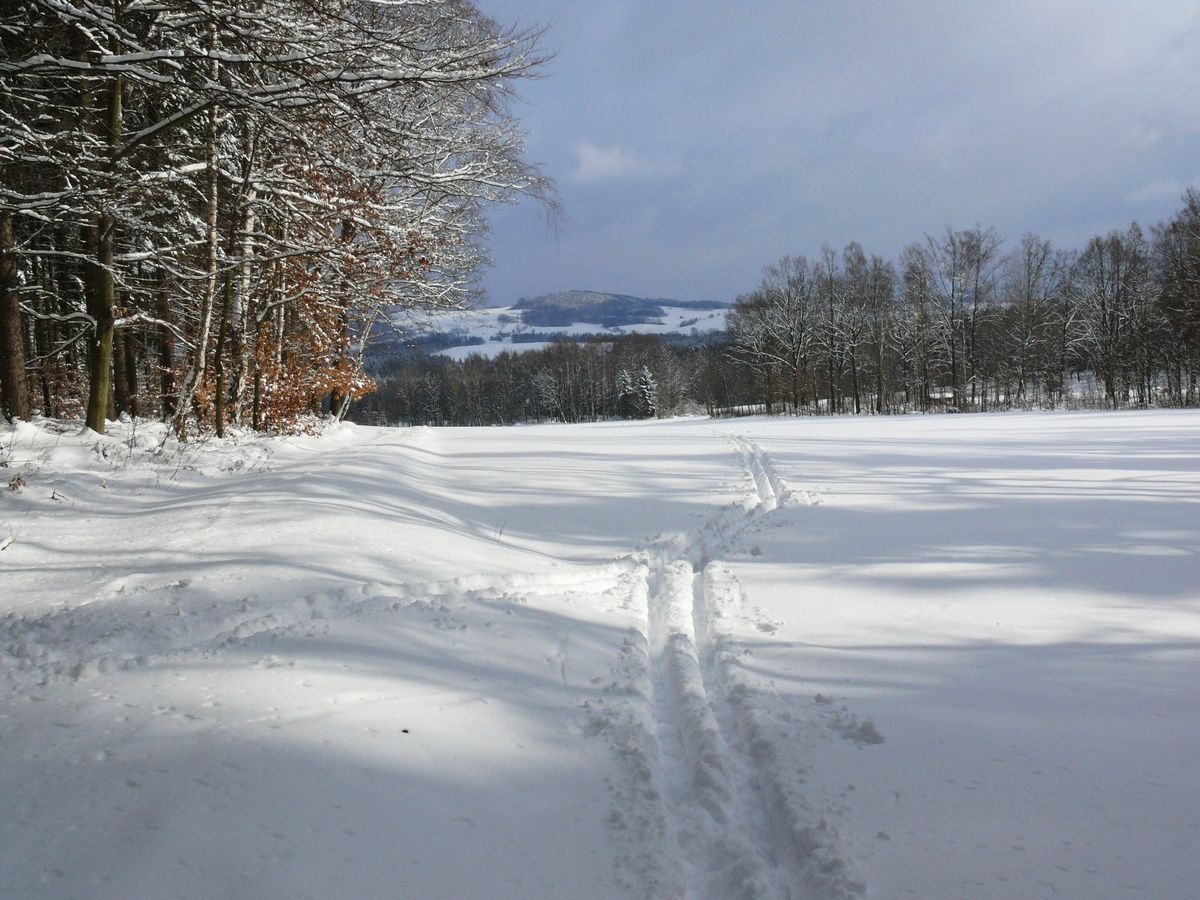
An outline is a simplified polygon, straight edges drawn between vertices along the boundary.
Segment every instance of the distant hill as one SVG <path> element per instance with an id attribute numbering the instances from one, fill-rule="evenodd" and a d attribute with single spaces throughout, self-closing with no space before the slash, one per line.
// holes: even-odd
<path id="1" fill-rule="evenodd" d="M 521 321 L 527 325 L 545 327 L 563 327 L 578 323 L 598 325 L 605 328 L 624 327 L 642 324 L 658 323 L 667 316 L 666 309 L 703 310 L 724 310 L 725 304 L 703 301 L 682 301 L 659 298 L 654 299 L 585 290 L 571 290 L 518 300 L 511 309 L 520 310 Z"/>
<path id="2" fill-rule="evenodd" d="M 584 340 L 636 333 L 661 335 L 664 339 L 691 340 L 723 330 L 727 304 L 705 301 L 684 301 L 661 298 L 646 298 L 597 291 L 571 290 L 522 299 L 509 306 L 436 314 L 423 329 L 414 334 L 405 322 L 409 336 L 405 344 L 461 358 L 472 353 L 493 356 L 501 352 L 533 349 L 554 341 Z M 385 352 L 390 342 L 385 339 L 379 342 L 378 349 Z"/>

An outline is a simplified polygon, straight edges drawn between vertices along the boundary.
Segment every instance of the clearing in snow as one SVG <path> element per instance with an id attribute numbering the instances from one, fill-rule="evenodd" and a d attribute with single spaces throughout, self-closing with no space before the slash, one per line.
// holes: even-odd
<path id="1" fill-rule="evenodd" d="M 1194 897 L 1200 894 L 1200 681 L 1200 413 L 1156 412 L 875 418 L 702 420 L 455 430 L 331 427 L 319 438 L 240 437 L 177 447 L 156 424 L 115 424 L 106 437 L 47 420 L 0 429 L 5 492 L 0 503 L 0 897 L 207 897 Z"/>

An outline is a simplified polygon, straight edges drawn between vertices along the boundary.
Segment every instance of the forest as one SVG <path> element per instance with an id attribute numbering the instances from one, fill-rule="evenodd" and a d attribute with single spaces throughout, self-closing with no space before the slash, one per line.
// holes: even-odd
<path id="1" fill-rule="evenodd" d="M 5 4 L 0 17 L 0 406 L 5 417 L 82 417 L 95 432 L 120 415 L 162 417 L 183 437 L 190 431 L 222 432 L 228 423 L 279 431 L 322 405 L 338 414 L 373 385 L 362 369 L 363 351 L 380 316 L 407 309 L 459 308 L 470 298 L 482 260 L 485 204 L 529 195 L 553 204 L 549 183 L 522 158 L 524 138 L 508 108 L 513 84 L 542 65 L 538 30 L 504 29 L 466 0 L 414 0 L 400 4 L 339 0 L 164 0 L 150 4 L 132 0 L 27 0 Z"/>
<path id="2" fill-rule="evenodd" d="M 360 422 L 469 425 L 648 417 L 693 413 L 720 415 L 786 411 L 799 414 L 877 413 L 1092 407 L 1180 407 L 1200 404 L 1200 195 L 1189 190 L 1178 213 L 1146 234 L 1138 225 L 1091 239 L 1081 252 L 1068 252 L 1027 233 L 1008 253 L 995 230 L 978 226 L 911 243 L 894 263 L 850 243 L 839 253 L 827 245 L 813 260 L 788 256 L 766 267 L 760 285 L 736 299 L 727 316 L 727 331 L 667 342 L 649 335 L 561 343 L 544 349 L 457 361 L 420 352 L 381 361 L 378 393 L 357 403 L 353 414 Z"/>

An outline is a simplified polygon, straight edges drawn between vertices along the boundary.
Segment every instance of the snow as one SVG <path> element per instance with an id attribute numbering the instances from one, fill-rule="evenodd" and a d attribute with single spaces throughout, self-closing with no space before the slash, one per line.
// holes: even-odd
<path id="1" fill-rule="evenodd" d="M 519 353 L 543 350 L 552 345 L 554 341 L 528 341 L 513 343 L 498 338 L 493 340 L 489 340 L 482 344 L 472 344 L 451 347 L 433 354 L 447 357 L 457 361 L 462 361 L 473 355 L 477 355 L 489 359 L 494 359 L 503 353 Z"/>
<path id="2" fill-rule="evenodd" d="M 616 337 L 628 334 L 686 334 L 724 329 L 726 309 L 704 310 L 672 306 L 664 301 L 658 301 L 665 315 L 656 320 L 639 324 L 605 327 L 596 323 L 578 322 L 561 326 L 532 326 L 521 323 L 522 309 L 515 307 L 493 307 L 443 313 L 431 316 L 418 333 L 437 334 L 460 334 L 466 339 L 481 339 L 483 343 L 464 344 L 443 349 L 437 353 L 460 361 L 474 353 L 491 359 L 503 352 L 524 352 L 543 349 L 558 339 L 575 336 L 604 334 Z M 512 341 L 514 335 L 522 336 L 522 341 Z"/>
<path id="3" fill-rule="evenodd" d="M 0 897 L 395 897 L 1196 897 L 1200 891 L 1200 778 L 1197 667 L 1200 662 L 1200 413 L 1164 412 L 675 421 L 479 429 L 326 427 L 320 436 L 273 438 L 243 434 L 178 446 L 156 423 L 113 423 L 107 437 L 49 420 L 0 428 L 0 476 L 25 482 L 0 498 L 0 850 Z"/>

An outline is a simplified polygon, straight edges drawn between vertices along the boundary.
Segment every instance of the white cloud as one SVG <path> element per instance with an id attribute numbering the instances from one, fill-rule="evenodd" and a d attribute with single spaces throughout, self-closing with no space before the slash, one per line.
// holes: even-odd
<path id="1" fill-rule="evenodd" d="M 576 164 L 569 177 L 576 182 L 585 183 L 641 177 L 650 173 L 651 167 L 644 159 L 619 147 L 600 147 L 588 141 L 580 141 L 574 145 L 573 150 L 576 157 Z"/>

